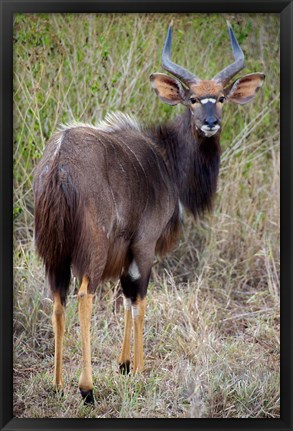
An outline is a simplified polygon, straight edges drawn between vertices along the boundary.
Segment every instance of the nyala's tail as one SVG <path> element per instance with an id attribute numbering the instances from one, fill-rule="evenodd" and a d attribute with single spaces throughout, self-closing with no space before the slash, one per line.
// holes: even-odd
<path id="1" fill-rule="evenodd" d="M 46 273 L 52 293 L 56 292 L 60 293 L 62 302 L 65 303 L 70 281 L 70 270 L 71 260 L 74 243 L 74 221 L 76 209 L 76 193 L 73 185 L 69 177 L 65 178 L 64 170 L 55 160 L 47 172 L 35 177 L 34 182 L 35 208 L 35 242 L 37 251 L 44 262 Z"/>

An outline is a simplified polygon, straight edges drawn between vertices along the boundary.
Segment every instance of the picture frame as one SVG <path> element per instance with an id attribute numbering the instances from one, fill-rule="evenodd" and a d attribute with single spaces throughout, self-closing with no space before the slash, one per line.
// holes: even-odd
<path id="1" fill-rule="evenodd" d="M 205 429 L 290 430 L 292 426 L 292 297 L 291 289 L 292 281 L 292 231 L 291 227 L 293 146 L 292 137 L 292 75 L 292 28 L 293 8 L 292 1 L 227 1 L 222 3 L 215 1 L 147 1 L 88 1 L 84 2 L 72 1 L 56 1 L 44 2 L 10 0 L 1 2 L 1 88 L 1 150 L 0 155 L 1 169 L 0 195 L 1 199 L 0 238 L 0 265 L 1 287 L 0 313 L 1 321 L 1 379 L 0 422 L 1 430 L 35 430 L 80 429 L 119 430 L 128 429 L 157 430 Z M 146 12 L 192 12 L 196 13 L 211 12 L 228 12 L 279 13 L 281 30 L 281 122 L 280 126 L 281 138 L 281 350 L 281 415 L 280 419 L 174 419 L 62 419 L 21 419 L 13 417 L 12 399 L 13 395 L 13 350 L 12 333 L 13 311 L 13 242 L 12 238 L 13 226 L 12 214 L 13 190 L 13 156 L 12 152 L 13 132 L 12 100 L 13 84 L 13 13 L 46 13 L 100 13 L 115 12 L 119 13 Z"/>

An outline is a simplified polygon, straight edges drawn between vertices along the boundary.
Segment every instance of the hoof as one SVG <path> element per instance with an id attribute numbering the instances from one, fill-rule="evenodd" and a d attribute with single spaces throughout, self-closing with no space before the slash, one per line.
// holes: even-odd
<path id="1" fill-rule="evenodd" d="M 53 387 L 53 391 L 56 396 L 63 397 L 64 395 L 64 391 L 63 387 L 54 385 Z"/>
<path id="2" fill-rule="evenodd" d="M 80 388 L 80 392 L 84 401 L 84 404 L 87 405 L 94 405 L 94 401 L 93 390 L 84 391 L 81 389 Z"/>
<path id="3" fill-rule="evenodd" d="M 128 360 L 124 362 L 119 364 L 119 369 L 121 374 L 126 375 L 130 373 L 130 361 Z"/>

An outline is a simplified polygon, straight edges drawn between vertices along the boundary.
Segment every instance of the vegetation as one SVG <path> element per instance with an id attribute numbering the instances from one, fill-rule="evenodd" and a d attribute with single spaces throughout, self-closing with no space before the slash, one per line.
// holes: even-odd
<path id="1" fill-rule="evenodd" d="M 14 23 L 14 384 L 14 416 L 21 417 L 168 417 L 275 418 L 280 416 L 279 395 L 279 82 L 279 16 L 272 14 L 159 14 L 81 14 L 17 14 Z M 222 137 L 222 160 L 218 191 L 213 213 L 195 223 L 187 216 L 178 247 L 166 259 L 155 263 L 149 289 L 145 333 L 146 370 L 140 375 L 125 377 L 118 373 L 117 361 L 123 330 L 123 312 L 116 284 L 107 284 L 96 292 L 92 328 L 93 366 L 96 403 L 95 408 L 83 407 L 77 386 L 81 363 L 81 353 L 77 307 L 76 288 L 73 282 L 67 306 L 64 357 L 65 392 L 63 397 L 52 394 L 53 362 L 53 335 L 51 321 L 52 305 L 47 292 L 42 264 L 35 254 L 33 242 L 33 203 L 31 185 L 33 170 L 42 154 L 46 141 L 59 125 L 74 120 L 96 124 L 110 109 L 134 114 L 144 123 L 163 121 L 176 115 L 182 108 L 168 106 L 159 101 L 151 89 L 148 77 L 153 72 L 162 72 L 160 56 L 168 25 L 174 19 L 173 59 L 203 78 L 210 78 L 233 60 L 225 20 L 230 20 L 246 56 L 246 73 L 263 70 L 267 76 L 266 82 L 253 103 L 243 106 L 226 104 Z"/>

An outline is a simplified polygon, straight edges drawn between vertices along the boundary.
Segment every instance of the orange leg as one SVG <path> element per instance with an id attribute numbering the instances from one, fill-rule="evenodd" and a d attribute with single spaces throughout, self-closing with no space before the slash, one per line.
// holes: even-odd
<path id="1" fill-rule="evenodd" d="M 144 366 L 143 338 L 143 329 L 144 319 L 146 304 L 146 298 L 142 299 L 138 298 L 135 304 L 132 304 L 132 315 L 134 327 L 134 364 L 133 369 L 135 373 L 143 370 Z"/>
<path id="2" fill-rule="evenodd" d="M 131 302 L 131 300 L 124 297 L 124 335 L 121 353 L 119 359 L 119 367 L 122 374 L 128 374 L 130 371 L 130 345 L 132 326 Z"/>
<path id="3" fill-rule="evenodd" d="M 92 313 L 93 295 L 88 292 L 88 285 L 89 281 L 87 277 L 83 277 L 82 281 L 81 286 L 78 293 L 78 305 L 80 324 L 81 332 L 82 354 L 82 371 L 79 380 L 79 387 L 85 404 L 94 404 L 93 391 L 92 369 L 91 360 L 91 347 L 90 324 L 91 317 Z"/>
<path id="4" fill-rule="evenodd" d="M 54 375 L 53 386 L 54 390 L 58 391 L 63 389 L 64 385 L 62 374 L 62 363 L 63 343 L 63 339 L 65 331 L 65 309 L 61 302 L 61 298 L 60 293 L 55 293 L 53 297 L 53 312 L 52 319 L 53 327 L 55 338 L 55 345 L 54 368 Z"/>

